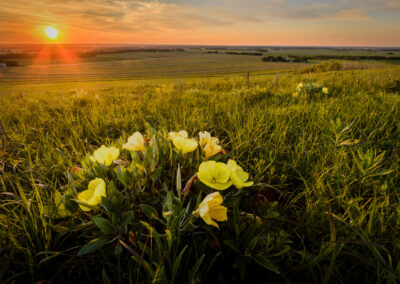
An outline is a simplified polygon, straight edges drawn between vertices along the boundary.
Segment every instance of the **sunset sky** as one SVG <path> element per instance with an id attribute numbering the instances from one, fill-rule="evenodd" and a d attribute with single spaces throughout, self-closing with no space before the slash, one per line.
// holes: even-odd
<path id="1" fill-rule="evenodd" d="M 332 0 L 328 1 L 306 0 L 163 0 L 156 1 L 111 0 L 0 0 L 0 43 L 41 43 L 46 42 L 44 30 L 50 26 L 59 30 L 58 42 L 67 43 L 113 43 L 150 44 L 207 44 L 262 45 L 375 46 L 400 46 L 400 0 Z"/>

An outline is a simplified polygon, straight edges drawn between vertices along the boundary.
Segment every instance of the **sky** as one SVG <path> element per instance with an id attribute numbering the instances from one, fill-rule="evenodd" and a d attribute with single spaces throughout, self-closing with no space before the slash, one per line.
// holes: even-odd
<path id="1" fill-rule="evenodd" d="M 125 0 L 0 0 L 0 44 L 17 43 L 44 43 L 50 40 L 45 37 L 44 31 L 49 25 L 59 30 L 58 42 L 63 43 L 166 44 L 231 45 L 287 45 L 310 46 L 400 46 L 400 0 L 239 0 L 149 0 L 145 1 Z"/>

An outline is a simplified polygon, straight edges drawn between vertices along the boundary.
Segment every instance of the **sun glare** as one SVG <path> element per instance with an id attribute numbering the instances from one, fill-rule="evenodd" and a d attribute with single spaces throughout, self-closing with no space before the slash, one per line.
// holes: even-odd
<path id="1" fill-rule="evenodd" d="M 56 30 L 56 29 L 52 27 L 49 27 L 45 29 L 46 36 L 51 39 L 56 39 L 58 35 L 58 30 Z"/>

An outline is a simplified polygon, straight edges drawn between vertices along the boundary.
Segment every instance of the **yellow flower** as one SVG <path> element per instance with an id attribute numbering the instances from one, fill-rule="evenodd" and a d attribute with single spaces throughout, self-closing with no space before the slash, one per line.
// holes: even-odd
<path id="1" fill-rule="evenodd" d="M 250 186 L 254 184 L 252 181 L 247 181 L 249 177 L 249 174 L 243 171 L 242 167 L 241 167 L 233 160 L 229 160 L 227 164 L 228 169 L 229 167 L 230 173 L 230 177 L 233 183 L 233 184 L 237 189 L 241 189 L 241 188 Z"/>
<path id="2" fill-rule="evenodd" d="M 198 146 L 198 144 L 195 140 L 191 139 L 182 138 L 180 137 L 176 137 L 173 141 L 173 143 L 177 150 L 182 152 L 182 154 L 184 154 L 192 152 L 196 150 Z"/>
<path id="3" fill-rule="evenodd" d="M 329 94 L 329 91 L 327 87 L 323 87 L 322 89 L 322 93 L 325 94 Z"/>
<path id="4" fill-rule="evenodd" d="M 229 179 L 230 177 L 230 171 L 227 165 L 223 163 L 219 162 L 211 161 L 201 162 L 197 175 L 201 182 L 210 187 L 219 190 L 224 190 L 231 186 L 233 182 Z"/>
<path id="5" fill-rule="evenodd" d="M 135 132 L 133 135 L 128 138 L 128 142 L 127 143 L 123 145 L 123 149 L 126 149 L 130 151 L 140 151 L 145 152 L 144 139 L 141 133 L 139 132 Z"/>
<path id="6" fill-rule="evenodd" d="M 196 217 L 201 217 L 205 223 L 219 228 L 219 227 L 216 221 L 227 221 L 227 208 L 221 205 L 223 202 L 223 198 L 219 192 L 215 192 L 206 196 L 204 200 L 200 203 L 198 209 L 192 213 Z"/>
<path id="7" fill-rule="evenodd" d="M 170 230 L 168 229 L 165 230 L 165 231 L 168 241 L 171 241 L 172 239 L 172 235 Z"/>
<path id="8" fill-rule="evenodd" d="M 92 161 L 97 162 L 101 164 L 105 164 L 107 166 L 111 165 L 111 163 L 119 157 L 119 149 L 114 147 L 107 147 L 103 145 L 100 148 L 95 151 L 92 157 L 91 156 Z"/>
<path id="9" fill-rule="evenodd" d="M 296 89 L 298 91 L 296 92 L 301 92 L 303 87 L 303 83 L 299 83 Z"/>
<path id="10" fill-rule="evenodd" d="M 208 143 L 213 142 L 217 144 L 219 143 L 219 139 L 215 137 L 211 137 L 211 134 L 209 132 L 205 131 L 203 132 L 199 132 L 199 143 L 201 147 L 203 147 Z"/>
<path id="11" fill-rule="evenodd" d="M 216 143 L 212 142 L 208 142 L 204 148 L 205 154 L 205 158 L 207 159 L 221 152 L 223 148 Z"/>
<path id="12" fill-rule="evenodd" d="M 298 98 L 298 92 L 296 92 L 291 95 L 296 98 L 297 96 Z"/>
<path id="13" fill-rule="evenodd" d="M 171 211 L 164 211 L 163 210 L 162 215 L 165 219 L 169 218 L 167 217 L 173 214 L 173 212 Z"/>
<path id="14" fill-rule="evenodd" d="M 95 206 L 96 205 L 100 204 L 102 201 L 101 197 L 106 195 L 106 185 L 104 180 L 100 178 L 95 178 L 97 179 L 94 179 L 89 182 L 88 189 L 78 194 L 77 199 L 78 197 L 78 200 L 89 205 Z M 89 211 L 92 209 L 83 205 L 79 204 L 79 207 L 84 211 Z"/>
<path id="15" fill-rule="evenodd" d="M 168 139 L 172 141 L 176 138 L 178 137 L 183 138 L 188 138 L 188 133 L 184 130 L 182 130 L 178 132 L 169 132 L 169 136 Z"/>
<path id="16" fill-rule="evenodd" d="M 245 215 L 246 217 L 254 220 L 255 219 L 257 223 L 262 224 L 263 224 L 263 223 L 262 219 L 258 216 L 251 213 L 245 213 Z M 243 211 L 242 213 L 244 213 Z"/>

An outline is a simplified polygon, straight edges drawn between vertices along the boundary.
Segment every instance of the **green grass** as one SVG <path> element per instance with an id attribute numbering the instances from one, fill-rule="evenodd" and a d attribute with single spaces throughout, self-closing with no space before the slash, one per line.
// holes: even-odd
<path id="1" fill-rule="evenodd" d="M 84 229 L 60 233 L 60 220 L 46 217 L 42 208 L 52 203 L 55 190 L 64 191 L 69 185 L 66 173 L 87 154 L 106 142 L 128 137 L 135 131 L 144 131 L 146 122 L 158 129 L 176 130 L 185 129 L 194 137 L 198 131 L 208 130 L 221 139 L 230 156 L 240 161 L 249 172 L 252 180 L 272 185 L 282 193 L 266 197 L 278 200 L 278 215 L 264 226 L 272 248 L 284 252 L 271 258 L 282 273 L 278 275 L 267 270 L 248 269 L 247 278 L 250 282 L 254 271 L 268 281 L 341 282 L 361 282 L 365 283 L 388 282 L 394 283 L 400 281 L 400 212 L 399 208 L 400 164 L 400 90 L 387 91 L 395 80 L 400 80 L 400 68 L 390 69 L 347 71 L 300 75 L 287 74 L 253 77 L 249 87 L 244 76 L 192 80 L 128 81 L 89 83 L 70 83 L 14 87 L 9 83 L 6 91 L 0 98 L 0 119 L 6 131 L 5 147 L 0 156 L 2 171 L 0 177 L 0 252 L 3 262 L 0 271 L 2 282 L 15 280 L 69 282 L 85 279 L 94 282 L 105 281 L 104 272 L 111 276 L 111 282 L 125 281 L 135 273 L 135 268 L 128 265 L 129 255 L 124 252 L 121 258 L 101 252 L 88 256 L 76 256 L 90 233 Z M 324 97 L 292 98 L 298 82 L 310 83 L 314 82 L 329 87 L 330 94 Z M 237 270 L 228 262 L 217 261 L 210 273 L 219 277 L 218 281 L 227 283 L 237 280 Z M 192 72 L 197 59 L 181 57 L 182 62 Z M 213 70 L 212 57 L 202 65 Z M 263 196 L 265 189 L 257 193 Z M 237 61 L 242 56 L 233 56 Z"/>

